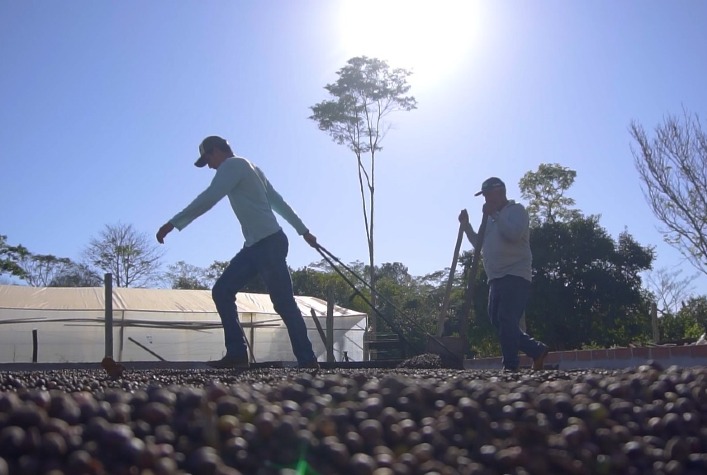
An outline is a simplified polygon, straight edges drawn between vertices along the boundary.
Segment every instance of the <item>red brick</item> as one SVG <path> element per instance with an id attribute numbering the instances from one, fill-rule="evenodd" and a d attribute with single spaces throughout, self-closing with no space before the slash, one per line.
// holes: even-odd
<path id="1" fill-rule="evenodd" d="M 577 356 L 577 360 L 582 361 L 590 361 L 592 358 L 592 350 L 581 350 L 576 352 Z"/>
<path id="2" fill-rule="evenodd" d="M 607 350 L 603 349 L 599 350 L 591 350 L 592 360 L 606 360 L 607 358 Z"/>
<path id="3" fill-rule="evenodd" d="M 674 347 L 669 347 L 671 356 L 676 357 L 688 357 L 692 356 L 692 351 L 690 346 L 672 346 Z"/>
<path id="4" fill-rule="evenodd" d="M 671 353 L 671 348 L 669 347 L 653 347 L 655 348 L 651 348 L 650 352 L 652 360 L 653 359 L 667 359 L 670 357 Z"/>
<path id="5" fill-rule="evenodd" d="M 615 359 L 631 359 L 632 357 L 632 353 L 631 348 L 617 348 L 613 351 L 615 351 L 614 356 Z"/>
<path id="6" fill-rule="evenodd" d="M 577 352 L 575 351 L 564 351 L 559 353 L 560 356 L 563 361 L 576 361 L 577 359 Z"/>
<path id="7" fill-rule="evenodd" d="M 488 357 L 484 358 L 481 358 L 474 360 L 477 361 L 485 363 L 489 363 L 500 362 L 500 358 L 496 357 Z"/>
<path id="8" fill-rule="evenodd" d="M 650 352 L 649 348 L 643 347 L 639 347 L 641 348 L 633 348 L 632 351 L 633 357 L 638 358 L 642 358 L 649 359 L 650 357 Z"/>
<path id="9" fill-rule="evenodd" d="M 690 345 L 692 357 L 707 357 L 707 345 Z"/>

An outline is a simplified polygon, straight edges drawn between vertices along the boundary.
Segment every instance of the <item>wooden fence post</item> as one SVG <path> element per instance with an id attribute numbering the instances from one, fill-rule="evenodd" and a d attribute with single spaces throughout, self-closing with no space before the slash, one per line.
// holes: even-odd
<path id="1" fill-rule="evenodd" d="M 326 327 L 326 331 L 327 335 L 325 344 L 326 348 L 327 362 L 336 362 L 333 349 L 334 341 L 334 319 L 333 315 L 334 311 L 334 306 L 333 297 L 330 291 L 327 302 Z"/>
<path id="2" fill-rule="evenodd" d="M 33 350 L 32 361 L 33 363 L 37 363 L 38 359 L 38 330 L 33 328 L 32 332 L 33 346 Z"/>
<path id="3" fill-rule="evenodd" d="M 660 336 L 658 320 L 657 315 L 657 307 L 656 303 L 651 303 L 651 321 L 652 325 L 653 343 L 658 344 L 660 343 Z"/>
<path id="4" fill-rule="evenodd" d="M 104 293 L 105 317 L 105 357 L 113 358 L 113 313 L 112 290 L 112 274 L 107 272 L 104 276 L 105 295 Z"/>

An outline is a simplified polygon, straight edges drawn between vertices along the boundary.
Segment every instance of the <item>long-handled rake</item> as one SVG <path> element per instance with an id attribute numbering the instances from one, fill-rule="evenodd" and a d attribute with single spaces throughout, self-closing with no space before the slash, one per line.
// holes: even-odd
<path id="1" fill-rule="evenodd" d="M 400 327 L 389 319 L 373 306 L 369 299 L 362 293 L 359 290 L 337 266 L 341 266 L 371 291 L 376 293 L 380 300 L 384 301 L 399 315 L 404 315 L 391 301 L 377 291 L 366 281 L 351 269 L 344 264 L 340 260 L 321 245 L 317 244 L 316 250 L 321 254 L 324 259 L 369 306 L 398 336 L 403 344 L 409 347 L 413 347 L 412 343 L 405 337 L 405 334 Z M 437 343 L 435 353 L 439 354 L 445 361 L 453 361 L 453 365 L 461 367 L 464 360 L 459 358 L 459 352 L 452 349 L 440 338 L 434 335 L 429 335 L 418 323 L 413 320 L 409 320 L 404 322 L 419 332 L 426 335 L 431 339 Z"/>
<path id="2" fill-rule="evenodd" d="M 487 222 L 487 215 L 484 214 L 478 230 L 477 241 L 474 247 L 473 259 L 467 275 L 467 283 L 459 326 L 459 336 L 445 335 L 445 324 L 448 320 L 448 309 L 450 296 L 463 235 L 463 225 L 460 226 L 442 307 L 438 319 L 437 333 L 436 337 L 428 337 L 426 348 L 427 352 L 439 354 L 443 358 L 452 352 L 455 360 L 463 365 L 464 357 L 468 343 L 468 321 L 473 308 L 473 301 L 476 278 Z"/>

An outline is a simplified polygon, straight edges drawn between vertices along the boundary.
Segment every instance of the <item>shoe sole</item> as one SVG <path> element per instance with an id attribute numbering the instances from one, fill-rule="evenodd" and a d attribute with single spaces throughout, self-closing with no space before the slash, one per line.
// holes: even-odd
<path id="1" fill-rule="evenodd" d="M 249 363 L 235 362 L 230 364 L 219 362 L 207 362 L 206 365 L 214 369 L 249 369 Z"/>

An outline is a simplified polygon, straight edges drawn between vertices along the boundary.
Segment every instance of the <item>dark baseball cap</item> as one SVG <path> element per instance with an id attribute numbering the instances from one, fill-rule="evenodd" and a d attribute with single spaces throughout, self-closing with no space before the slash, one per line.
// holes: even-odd
<path id="1" fill-rule="evenodd" d="M 200 156 L 194 164 L 197 167 L 204 167 L 207 163 L 206 159 L 204 155 L 212 150 L 218 146 L 228 146 L 227 140 L 221 137 L 217 136 L 209 136 L 204 139 L 199 146 L 199 150 Z"/>
<path id="2" fill-rule="evenodd" d="M 500 179 L 496 177 L 490 177 L 482 183 L 481 191 L 475 193 L 475 196 L 478 196 L 492 189 L 499 188 L 505 188 L 505 183 Z"/>

